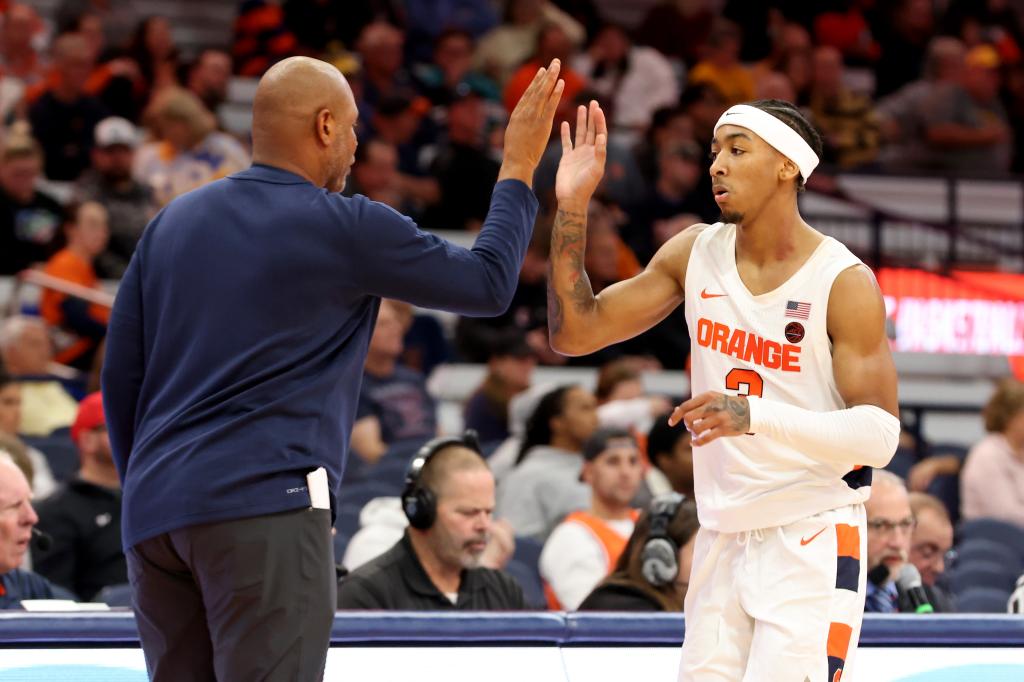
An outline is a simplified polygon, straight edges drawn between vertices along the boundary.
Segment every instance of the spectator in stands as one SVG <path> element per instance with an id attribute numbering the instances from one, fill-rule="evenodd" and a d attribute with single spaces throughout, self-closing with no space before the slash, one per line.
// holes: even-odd
<path id="1" fill-rule="evenodd" d="M 279 61 L 295 54 L 298 44 L 294 34 L 286 27 L 284 14 L 279 4 L 270 0 L 243 0 L 234 27 L 234 35 L 231 53 L 233 58 L 235 70 L 238 75 L 248 77 L 261 77 L 266 70 Z M 345 11 L 349 12 L 351 3 L 346 3 Z"/>
<path id="2" fill-rule="evenodd" d="M 409 71 L 405 68 L 403 59 L 404 35 L 403 31 L 395 26 L 384 21 L 376 21 L 364 27 L 355 46 L 361 58 L 363 81 L 362 99 L 360 109 L 366 104 L 368 115 L 383 97 L 412 92 L 415 88 L 415 83 Z"/>
<path id="3" fill-rule="evenodd" d="M 675 492 L 683 495 L 688 499 L 695 499 L 694 493 L 693 452 L 690 434 L 687 430 L 669 426 L 668 421 L 669 414 L 666 413 L 655 419 L 647 438 L 647 455 L 651 466 L 645 476 L 645 483 L 653 498 L 669 492 Z"/>
<path id="4" fill-rule="evenodd" d="M 502 23 L 486 34 L 479 41 L 476 53 L 476 63 L 481 70 L 503 88 L 513 74 L 535 51 L 539 33 L 547 24 L 559 24 L 575 48 L 579 47 L 585 39 L 585 31 L 582 25 L 549 0 L 509 0 L 506 4 Z"/>
<path id="5" fill-rule="evenodd" d="M 6 76 L 16 79 L 24 87 L 31 87 L 45 78 L 45 65 L 35 47 L 35 39 L 44 28 L 42 20 L 33 8 L 27 4 L 13 3 L 7 6 L 0 29 L 0 70 Z"/>
<path id="6" fill-rule="evenodd" d="M 963 173 L 988 173 L 1009 170 L 1013 148 L 1012 133 L 1006 112 L 999 98 L 1000 84 L 1000 59 L 995 49 L 987 45 L 980 45 L 967 52 L 959 84 L 938 90 L 927 102 L 926 125 L 926 137 L 929 147 L 927 169 Z"/>
<path id="7" fill-rule="evenodd" d="M 35 500 L 41 500 L 49 496 L 58 487 L 45 455 L 37 449 L 26 444 L 18 437 L 21 420 L 21 385 L 0 366 L 0 438 L 4 439 L 2 449 L 7 449 L 21 467 L 21 459 L 25 460 L 29 467 L 26 477 L 30 482 Z M 12 451 L 19 448 L 24 457 Z"/>
<path id="8" fill-rule="evenodd" d="M 406 53 L 412 61 L 417 62 L 430 59 L 432 50 L 439 36 L 452 29 L 462 31 L 471 37 L 481 36 L 495 26 L 499 22 L 495 4 L 489 0 L 460 0 L 456 3 L 439 3 L 434 0 L 405 0 L 402 4 L 408 28 L 408 44 Z"/>
<path id="9" fill-rule="evenodd" d="M 153 101 L 148 110 L 146 118 L 151 121 L 158 140 L 144 145 L 136 152 L 133 174 L 137 180 L 152 187 L 157 202 L 162 205 L 179 195 L 219 178 L 244 169 L 249 165 L 249 156 L 239 143 L 229 135 L 216 131 L 215 119 L 194 94 L 181 88 L 165 88 Z"/>
<path id="10" fill-rule="evenodd" d="M 883 97 L 921 76 L 928 43 L 934 37 L 935 9 L 932 0 L 899 0 L 879 7 L 879 19 L 874 33 L 882 52 L 875 66 L 875 97 Z"/>
<path id="11" fill-rule="evenodd" d="M 228 88 L 232 72 L 231 56 L 224 50 L 210 48 L 203 50 L 190 67 L 185 82 L 186 88 L 196 95 L 208 110 L 216 114 L 221 105 L 227 100 Z"/>
<path id="12" fill-rule="evenodd" d="M 578 71 L 573 55 L 574 45 L 565 28 L 560 23 L 548 23 L 539 30 L 535 52 L 532 57 L 512 73 L 504 88 L 502 96 L 505 107 L 509 113 L 513 110 L 540 67 L 556 58 L 565 65 L 559 74 L 565 83 L 562 100 L 556 113 L 556 119 L 569 119 L 573 112 L 573 103 L 579 94 L 587 85 L 587 78 Z"/>
<path id="13" fill-rule="evenodd" d="M 591 502 L 588 509 L 572 512 L 553 530 L 544 545 L 539 564 L 540 572 L 545 583 L 549 609 L 558 610 L 576 610 L 585 597 L 610 573 L 618 561 L 634 528 L 639 512 L 630 505 L 639 489 L 642 477 L 642 465 L 636 440 L 627 430 L 614 428 L 599 428 L 584 445 L 581 478 L 591 489 Z"/>
<path id="14" fill-rule="evenodd" d="M 1021 22 L 1020 6 L 1005 0 L 983 0 L 979 2 L 972 0 L 952 0 L 948 5 L 942 20 L 942 26 L 945 32 L 960 37 L 966 41 L 970 34 L 976 39 L 971 45 L 983 42 L 993 45 L 1005 62 L 1014 63 L 1020 61 L 1024 47 L 1024 27 Z"/>
<path id="15" fill-rule="evenodd" d="M 692 66 L 701 58 L 708 36 L 711 31 L 715 17 L 708 0 L 664 0 L 650 8 L 637 31 L 638 44 L 650 46 L 670 59 L 680 60 L 685 66 Z"/>
<path id="16" fill-rule="evenodd" d="M 690 84 L 686 88 L 680 98 L 680 105 L 691 120 L 695 139 L 702 141 L 712 139 L 715 124 L 727 108 L 722 97 L 711 84 L 696 85 Z M 698 213 L 704 221 L 710 224 L 719 219 L 721 212 L 715 202 L 712 188 L 710 168 L 711 162 L 710 155 L 704 155 L 700 179 L 694 195 L 705 203 Z"/>
<path id="17" fill-rule="evenodd" d="M 466 443 L 455 443 L 441 440 L 421 465 L 420 471 L 412 474 L 412 483 L 403 495 L 403 506 L 411 525 L 400 541 L 387 552 L 352 572 L 339 583 L 338 609 L 436 610 L 441 609 L 472 610 L 517 610 L 525 607 L 522 590 L 516 581 L 499 571 L 480 566 L 491 533 L 494 504 L 494 479 L 481 455 Z"/>
<path id="18" fill-rule="evenodd" d="M 32 531 L 39 518 L 31 505 L 32 491 L 25 476 L 7 453 L 0 453 L 0 609 L 16 609 L 21 607 L 21 601 L 28 599 L 52 599 L 66 596 L 42 576 L 20 568 L 32 538 Z"/>
<path id="19" fill-rule="evenodd" d="M 500 164 L 488 150 L 485 137 L 487 120 L 484 96 L 467 83 L 462 83 L 448 107 L 447 136 L 436 145 L 430 174 L 437 178 L 440 189 L 440 201 L 424 211 L 423 222 L 426 226 L 439 229 L 479 231 L 488 209 L 490 198 L 489 192 L 497 178 Z"/>
<path id="20" fill-rule="evenodd" d="M 582 446 L 597 428 L 596 400 L 590 392 L 579 386 L 566 385 L 554 389 L 541 398 L 529 419 L 514 469 L 506 475 L 499 490 L 495 516 L 508 520 L 518 536 L 530 536 L 541 541 L 545 540 L 553 528 L 570 513 L 590 506 L 590 488 L 579 480 L 583 465 Z"/>
<path id="21" fill-rule="evenodd" d="M 374 464 L 391 450 L 397 454 L 411 452 L 437 434 L 436 403 L 427 391 L 425 379 L 422 375 L 398 363 L 403 347 L 404 328 L 402 324 L 400 308 L 405 304 L 385 299 L 381 303 L 365 363 L 356 416 L 352 432 L 351 450 L 368 464 Z"/>
<path id="22" fill-rule="evenodd" d="M 1024 382 L 1013 379 L 1007 379 L 1001 382 L 983 410 L 987 436 L 973 446 L 968 454 L 961 478 L 962 518 L 966 520 L 987 517 L 1000 519 L 1024 527 Z"/>
<path id="23" fill-rule="evenodd" d="M 4 139 L 0 161 L 0 275 L 13 275 L 32 265 L 46 261 L 50 255 L 62 221 L 63 209 L 57 201 L 36 189 L 36 183 L 40 176 L 43 162 L 43 153 L 37 142 L 16 125 Z"/>
<path id="24" fill-rule="evenodd" d="M 475 41 L 471 33 L 463 29 L 451 27 L 442 31 L 437 37 L 434 44 L 432 62 L 416 65 L 414 71 L 419 87 L 433 104 L 444 106 L 448 104 L 451 95 L 461 83 L 467 83 L 483 94 L 489 100 L 500 101 L 500 93 L 495 83 L 484 74 L 474 69 L 473 60 Z"/>
<path id="25" fill-rule="evenodd" d="M 100 101 L 85 92 L 86 82 L 95 65 L 95 57 L 87 41 L 78 34 L 65 34 L 56 40 L 53 47 L 55 81 L 33 101 L 29 109 L 29 118 L 34 133 L 39 136 L 44 152 L 45 175 L 51 180 L 74 181 L 90 164 L 89 156 L 93 143 L 93 129 L 108 113 Z"/>
<path id="26" fill-rule="evenodd" d="M 930 102 L 961 81 L 966 50 L 962 42 L 951 37 L 941 36 L 932 40 L 928 45 L 922 77 L 904 86 L 897 91 L 881 99 L 876 106 L 885 141 L 880 157 L 880 163 L 887 169 L 898 171 L 922 167 L 927 163 L 929 152 L 927 133 Z"/>
<path id="27" fill-rule="evenodd" d="M 739 60 L 741 37 L 739 30 L 733 23 L 723 19 L 719 19 L 710 33 L 705 57 L 695 65 L 688 76 L 688 85 L 708 84 L 714 87 L 721 96 L 726 107 L 752 100 L 754 96 L 754 81 L 749 70 Z"/>
<path id="28" fill-rule="evenodd" d="M 610 23 L 602 27 L 592 40 L 587 50 L 573 60 L 574 68 L 589 81 L 590 88 L 599 93 L 602 104 L 609 112 L 609 124 L 615 128 L 613 135 L 622 138 L 626 144 L 635 144 L 647 129 L 656 110 L 677 103 L 680 92 L 679 82 L 668 59 L 652 47 L 634 45 L 624 27 Z"/>
<path id="29" fill-rule="evenodd" d="M 420 207 L 436 203 L 440 197 L 440 189 L 437 179 L 429 175 L 421 156 L 422 150 L 428 139 L 432 137 L 431 132 L 421 132 L 431 124 L 423 118 L 430 109 L 430 102 L 424 98 L 401 94 L 382 98 L 374 109 L 370 125 L 370 137 L 394 145 L 398 154 L 398 168 L 404 192 Z"/>
<path id="30" fill-rule="evenodd" d="M 165 89 L 180 86 L 178 78 L 179 54 L 174 42 L 169 20 L 161 16 L 151 16 L 144 19 L 137 25 L 129 49 L 129 53 L 140 69 L 145 93 L 144 101 L 149 101 Z"/>
<path id="31" fill-rule="evenodd" d="M 770 73 L 783 71 L 785 63 L 790 55 L 797 52 L 806 52 L 811 50 L 813 45 L 810 35 L 805 27 L 799 23 L 783 20 L 776 30 L 770 31 L 771 37 L 771 48 L 769 53 L 752 66 L 751 72 L 756 82 L 760 81 Z"/>
<path id="32" fill-rule="evenodd" d="M 70 335 L 55 356 L 56 361 L 87 372 L 93 365 L 95 354 L 105 336 L 110 308 L 48 288 L 43 291 L 40 306 L 41 314 L 48 324 Z M 48 275 L 85 288 L 103 292 L 94 268 L 94 261 L 106 248 L 109 237 L 108 216 L 106 209 L 99 203 L 90 201 L 81 204 L 72 211 L 69 222 L 65 226 L 66 246 L 47 261 L 44 271 Z"/>
<path id="33" fill-rule="evenodd" d="M 599 584 L 579 606 L 579 611 L 626 611 L 645 612 L 649 611 L 678 612 L 683 610 L 692 563 L 694 545 L 699 525 L 695 503 L 676 494 L 668 493 L 654 499 L 637 522 L 632 534 L 612 573 Z"/>
<path id="34" fill-rule="evenodd" d="M 908 559 L 915 522 L 907 491 L 902 480 L 893 473 L 883 470 L 874 470 L 873 475 L 871 497 L 865 504 L 867 516 L 867 585 L 865 612 L 893 613 L 899 611 L 899 594 L 895 582 L 903 566 Z"/>
<path id="35" fill-rule="evenodd" d="M 662 108 L 653 113 L 650 125 L 646 131 L 644 138 L 635 149 L 637 163 L 646 180 L 653 183 L 657 176 L 660 151 L 664 148 L 694 142 L 694 124 L 683 107 L 677 105 Z"/>
<path id="36" fill-rule="evenodd" d="M 940 500 L 928 494 L 917 492 L 910 492 L 909 499 L 916 523 L 913 533 L 909 554 L 909 560 L 919 571 L 924 589 L 929 600 L 936 612 L 955 612 L 953 596 L 945 576 L 945 560 L 953 545 L 953 529 L 947 510 Z M 900 607 L 902 611 L 914 611 L 907 604 Z"/>
<path id="37" fill-rule="evenodd" d="M 107 211 L 110 236 L 106 250 L 97 260 L 97 270 L 101 276 L 114 279 L 120 278 L 125 270 L 145 227 L 156 213 L 156 206 L 151 186 L 136 181 L 131 174 L 138 143 L 138 133 L 134 125 L 124 118 L 110 117 L 100 122 L 95 129 L 95 145 L 92 152 L 92 168 L 80 178 L 76 194 L 80 201 L 94 201 L 102 204 Z"/>
<path id="38" fill-rule="evenodd" d="M 630 223 L 622 235 L 641 263 L 647 263 L 660 246 L 672 236 L 693 223 L 681 224 L 680 216 L 700 213 L 703 203 L 696 193 L 701 181 L 703 149 L 691 139 L 661 146 L 657 151 L 656 176 L 646 195 L 629 207 Z"/>
<path id="39" fill-rule="evenodd" d="M 398 165 L 398 153 L 394 145 L 381 139 L 371 138 L 357 147 L 350 181 L 346 185 L 344 193 L 348 196 L 362 194 L 375 201 L 387 204 L 406 215 L 415 215 L 415 208 L 404 195 Z"/>
<path id="40" fill-rule="evenodd" d="M 755 97 L 758 99 L 777 99 L 789 102 L 797 102 L 798 98 L 797 94 L 790 79 L 786 74 L 775 71 L 770 71 L 757 78 L 755 86 Z"/>
<path id="41" fill-rule="evenodd" d="M 845 170 L 872 163 L 877 155 L 880 142 L 880 132 L 878 122 L 869 97 L 854 93 L 843 85 L 843 58 L 839 50 L 834 47 L 817 47 L 813 54 L 813 77 L 810 89 L 809 106 L 815 124 L 823 137 L 825 156 L 823 161 Z"/>
<path id="42" fill-rule="evenodd" d="M 77 476 L 38 507 L 39 528 L 51 536 L 52 542 L 47 551 L 33 552 L 34 569 L 55 584 L 71 590 L 83 601 L 89 601 L 105 586 L 127 583 L 127 569 L 122 547 L 120 527 L 121 494 L 119 479 L 112 457 L 100 393 L 93 393 L 82 400 L 71 434 L 80 454 L 80 468 Z"/>
<path id="43" fill-rule="evenodd" d="M 62 385 L 50 372 L 53 361 L 53 347 L 45 323 L 38 318 L 17 315 L 5 319 L 0 326 L 0 359 L 9 374 L 21 383 L 21 420 L 18 433 L 28 436 L 48 436 L 56 430 L 70 427 L 77 413 L 77 403 Z"/>
<path id="44" fill-rule="evenodd" d="M 614 360 L 603 365 L 599 368 L 595 393 L 598 403 L 598 419 L 601 426 L 626 429 L 635 435 L 646 434 L 656 417 L 671 408 L 671 403 L 663 397 L 648 395 L 644 386 L 642 373 L 646 365 L 644 361 L 628 357 Z"/>
<path id="45" fill-rule="evenodd" d="M 401 540 L 409 525 L 408 519 L 404 514 L 400 497 L 377 497 L 369 501 L 359 512 L 360 528 L 347 543 L 341 565 L 350 572 L 381 555 Z M 510 524 L 503 520 L 492 520 L 490 537 L 486 548 L 480 559 L 480 566 L 501 571 L 512 558 L 515 550 L 514 532 Z"/>
<path id="46" fill-rule="evenodd" d="M 521 331 L 515 328 L 509 328 L 496 334 L 492 341 L 487 373 L 482 383 L 467 400 L 464 410 L 464 427 L 475 430 L 484 445 L 496 445 L 509 437 L 509 405 L 513 397 L 530 387 L 534 368 L 537 363 L 537 359 Z"/>
<path id="47" fill-rule="evenodd" d="M 871 28 L 863 10 L 868 3 L 861 0 L 843 0 L 834 4 L 833 9 L 824 11 L 815 18 L 813 27 L 817 44 L 822 47 L 834 48 L 840 53 L 840 57 L 852 64 L 861 65 L 869 65 L 879 58 L 881 49 L 871 32 Z"/>

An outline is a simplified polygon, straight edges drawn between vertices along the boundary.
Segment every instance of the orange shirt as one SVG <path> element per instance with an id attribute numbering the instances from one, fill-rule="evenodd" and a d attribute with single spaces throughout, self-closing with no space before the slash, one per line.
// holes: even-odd
<path id="1" fill-rule="evenodd" d="M 507 83 L 503 93 L 503 102 L 508 112 L 512 111 L 532 81 L 541 65 L 538 61 L 532 61 L 525 64 L 513 74 Z M 580 75 L 563 64 L 559 77 L 565 82 L 561 103 L 569 103 L 570 109 L 575 97 L 586 85 L 586 80 Z"/>
<path id="2" fill-rule="evenodd" d="M 97 288 L 98 280 L 92 265 L 79 255 L 66 248 L 51 257 L 44 268 L 45 273 L 60 279 L 89 288 Z M 44 289 L 41 302 L 41 314 L 50 325 L 59 326 L 64 323 L 64 314 L 61 307 L 68 295 L 49 289 Z M 89 307 L 89 316 L 105 325 L 109 319 L 109 309 L 94 304 Z"/>

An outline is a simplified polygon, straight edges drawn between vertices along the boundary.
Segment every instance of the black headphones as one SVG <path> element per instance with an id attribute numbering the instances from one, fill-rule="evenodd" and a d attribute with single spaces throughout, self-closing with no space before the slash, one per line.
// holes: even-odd
<path id="1" fill-rule="evenodd" d="M 686 498 L 678 493 L 672 492 L 654 498 L 649 506 L 650 527 L 649 534 L 641 553 L 641 572 L 646 581 L 657 588 L 675 581 L 679 570 L 678 559 L 679 548 L 669 535 L 668 530 L 680 507 Z"/>
<path id="2" fill-rule="evenodd" d="M 457 445 L 468 448 L 483 457 L 476 431 L 469 429 L 461 436 L 452 436 L 436 438 L 423 445 L 412 458 L 406 472 L 404 489 L 401 498 L 403 512 L 413 528 L 425 530 L 432 526 L 436 517 L 436 507 L 437 501 L 434 492 L 419 484 L 422 473 L 430 459 L 438 452 L 448 447 Z"/>

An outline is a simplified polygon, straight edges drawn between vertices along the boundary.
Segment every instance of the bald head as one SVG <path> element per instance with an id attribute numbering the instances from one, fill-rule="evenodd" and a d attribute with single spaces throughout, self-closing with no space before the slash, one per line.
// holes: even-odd
<path id="1" fill-rule="evenodd" d="M 356 144 L 354 127 L 358 114 L 353 94 L 343 75 L 332 65 L 322 61 L 305 57 L 292 57 L 277 63 L 260 80 L 253 103 L 253 160 L 295 172 L 332 191 L 341 191 L 353 158 Z"/>

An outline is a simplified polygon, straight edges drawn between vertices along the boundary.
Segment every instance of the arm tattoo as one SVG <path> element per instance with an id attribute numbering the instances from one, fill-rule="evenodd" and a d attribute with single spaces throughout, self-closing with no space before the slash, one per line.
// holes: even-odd
<path id="1" fill-rule="evenodd" d="M 744 396 L 734 396 L 720 395 L 705 407 L 705 412 L 725 412 L 731 427 L 741 433 L 749 432 L 750 424 L 749 403 Z"/>
<path id="2" fill-rule="evenodd" d="M 551 247 L 551 259 L 548 283 L 548 308 L 549 328 L 552 333 L 559 333 L 564 323 L 564 301 L 563 296 L 567 295 L 576 312 L 582 314 L 592 310 L 595 304 L 595 299 L 590 281 L 584 269 L 586 238 L 586 214 L 566 211 L 559 208 L 554 221 Z"/>

